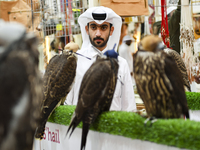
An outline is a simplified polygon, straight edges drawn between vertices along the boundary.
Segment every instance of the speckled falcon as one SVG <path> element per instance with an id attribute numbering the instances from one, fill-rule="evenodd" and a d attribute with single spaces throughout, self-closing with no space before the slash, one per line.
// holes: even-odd
<path id="1" fill-rule="evenodd" d="M 81 121 L 83 122 L 82 133 L 81 150 L 85 149 L 87 136 L 90 126 L 101 113 L 105 111 L 109 111 L 111 104 L 116 85 L 119 65 L 118 66 L 117 53 L 113 51 L 115 50 L 111 50 L 106 52 L 107 57 L 97 57 L 97 59 L 87 71 L 84 76 L 80 87 L 78 103 L 77 105 L 67 132 L 68 133 L 72 127 L 71 135 L 76 127 Z"/>
<path id="2" fill-rule="evenodd" d="M 67 95 L 70 91 L 73 85 L 74 79 L 75 79 L 77 62 L 77 57 L 75 52 L 79 49 L 76 43 L 70 42 L 65 47 L 65 49 L 62 54 L 52 57 L 47 66 L 43 79 L 43 105 L 41 115 L 41 119 L 40 124 L 37 129 L 36 131 L 35 138 L 38 139 L 43 139 L 43 136 L 45 128 L 46 123 L 51 114 L 54 110 L 57 107 L 61 104 L 63 104 L 65 100 Z"/>
<path id="3" fill-rule="evenodd" d="M 158 36 L 151 35 L 144 37 L 141 41 L 138 52 L 134 56 L 134 75 L 138 93 L 143 101 L 147 112 L 148 116 L 152 117 L 161 118 L 179 118 L 184 115 L 189 119 L 189 114 L 185 92 L 183 84 L 184 84 L 182 76 L 177 66 L 175 61 L 168 55 L 163 51 L 159 49 L 165 48 L 163 47 L 161 42 L 162 40 Z"/>
<path id="4" fill-rule="evenodd" d="M 32 150 L 34 134 L 39 121 L 41 104 L 42 102 L 42 81 L 41 74 L 38 69 L 39 57 L 39 53 L 37 48 L 38 42 L 36 35 L 32 33 L 27 33 L 25 27 L 21 24 L 14 22 L 5 22 L 2 20 L 0 20 L 0 85 L 0 150 Z"/>

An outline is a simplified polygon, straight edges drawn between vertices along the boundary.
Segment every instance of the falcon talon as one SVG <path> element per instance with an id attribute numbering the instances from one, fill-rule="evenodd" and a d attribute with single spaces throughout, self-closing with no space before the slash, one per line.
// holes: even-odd
<path id="1" fill-rule="evenodd" d="M 151 117 L 147 118 L 144 122 L 144 126 L 146 127 L 148 122 L 150 121 L 150 128 L 153 124 L 153 123 L 157 121 L 156 117 Z"/>

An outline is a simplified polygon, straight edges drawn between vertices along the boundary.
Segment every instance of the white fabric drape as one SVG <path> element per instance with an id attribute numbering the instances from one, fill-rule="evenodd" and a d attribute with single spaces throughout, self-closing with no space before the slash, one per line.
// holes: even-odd
<path id="1" fill-rule="evenodd" d="M 145 17 L 144 31 L 144 35 L 150 35 L 149 21 L 148 18 L 150 17 L 146 16 Z"/>
<path id="2" fill-rule="evenodd" d="M 182 0 L 181 3 L 182 4 L 181 9 L 181 16 L 180 33 L 180 41 L 182 44 L 181 48 L 181 52 L 180 52 L 187 69 L 190 82 L 192 82 L 193 71 L 192 67 L 194 66 L 194 57 L 195 59 L 194 50 L 194 44 L 193 46 L 194 38 L 194 33 L 192 23 L 191 13 L 189 5 L 189 1 L 187 0 Z"/>

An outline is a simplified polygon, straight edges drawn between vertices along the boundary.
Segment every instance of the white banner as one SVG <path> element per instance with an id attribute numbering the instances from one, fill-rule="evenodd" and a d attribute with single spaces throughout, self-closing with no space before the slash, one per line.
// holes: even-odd
<path id="1" fill-rule="evenodd" d="M 174 147 L 158 144 L 146 141 L 136 140 L 135 140 L 121 136 L 117 136 L 105 133 L 101 133 L 93 131 L 90 130 L 88 134 L 86 146 L 86 150 L 187 150 L 185 149 L 181 149 Z M 36 140 L 34 141 L 33 150 L 80 150 L 81 139 L 81 135 L 82 129 L 78 128 L 75 129 L 71 137 L 69 139 L 69 134 L 66 138 L 66 134 L 68 127 L 68 126 L 61 125 L 47 122 L 46 127 L 44 138 L 42 141 Z"/>

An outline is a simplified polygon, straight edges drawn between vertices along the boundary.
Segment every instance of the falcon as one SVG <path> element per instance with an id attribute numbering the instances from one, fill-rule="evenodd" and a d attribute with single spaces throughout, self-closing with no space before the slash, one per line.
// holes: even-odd
<path id="1" fill-rule="evenodd" d="M 134 56 L 134 74 L 137 90 L 140 96 L 144 103 L 148 116 L 152 117 L 161 118 L 180 118 L 183 116 L 189 117 L 187 102 L 184 88 L 184 84 L 182 76 L 173 58 L 172 58 L 163 51 L 161 49 L 165 47 L 161 44 L 162 40 L 158 36 L 152 35 L 144 37 L 141 41 L 140 46 L 138 52 Z"/>
<path id="2" fill-rule="evenodd" d="M 41 104 L 42 94 L 41 74 L 38 69 L 39 57 L 39 53 L 37 48 L 38 44 L 37 37 L 32 33 L 27 33 L 26 28 L 22 25 L 18 23 L 12 22 L 5 22 L 1 20 L 0 21 L 0 84 L 0 148 L 2 150 L 32 150 L 34 133 L 39 121 Z"/>
<path id="3" fill-rule="evenodd" d="M 179 53 L 174 50 L 167 48 L 165 48 L 164 51 L 166 53 L 174 59 L 178 67 L 178 68 L 180 71 L 181 72 L 184 83 L 184 87 L 185 91 L 187 91 L 191 92 L 190 83 L 188 77 L 187 69 L 186 68 L 185 63 L 184 63 L 182 58 L 181 57 Z"/>
<path id="4" fill-rule="evenodd" d="M 81 150 L 85 149 L 87 136 L 90 126 L 102 112 L 107 111 L 109 111 L 111 104 L 116 85 L 119 65 L 118 66 L 117 54 L 114 50 L 110 50 L 105 53 L 106 57 L 97 57 L 97 59 L 87 71 L 84 76 L 82 81 L 79 93 L 79 97 L 77 106 L 71 120 L 67 133 L 68 133 L 72 127 L 72 130 L 70 135 L 70 137 L 74 130 L 81 121 L 83 122 L 82 132 L 81 149 Z"/>
<path id="5" fill-rule="evenodd" d="M 76 73 L 77 59 L 76 53 L 75 53 L 78 49 L 78 47 L 76 43 L 70 42 L 69 45 L 65 45 L 65 50 L 63 50 L 63 53 L 59 55 L 56 55 L 50 59 L 49 63 L 47 66 L 43 79 L 43 104 L 41 112 L 41 118 L 40 123 L 36 131 L 35 138 L 40 140 L 43 139 L 43 136 L 45 128 L 46 123 L 51 114 L 55 109 L 57 107 L 61 104 L 63 104 L 67 96 L 71 89 L 72 88 Z"/>

